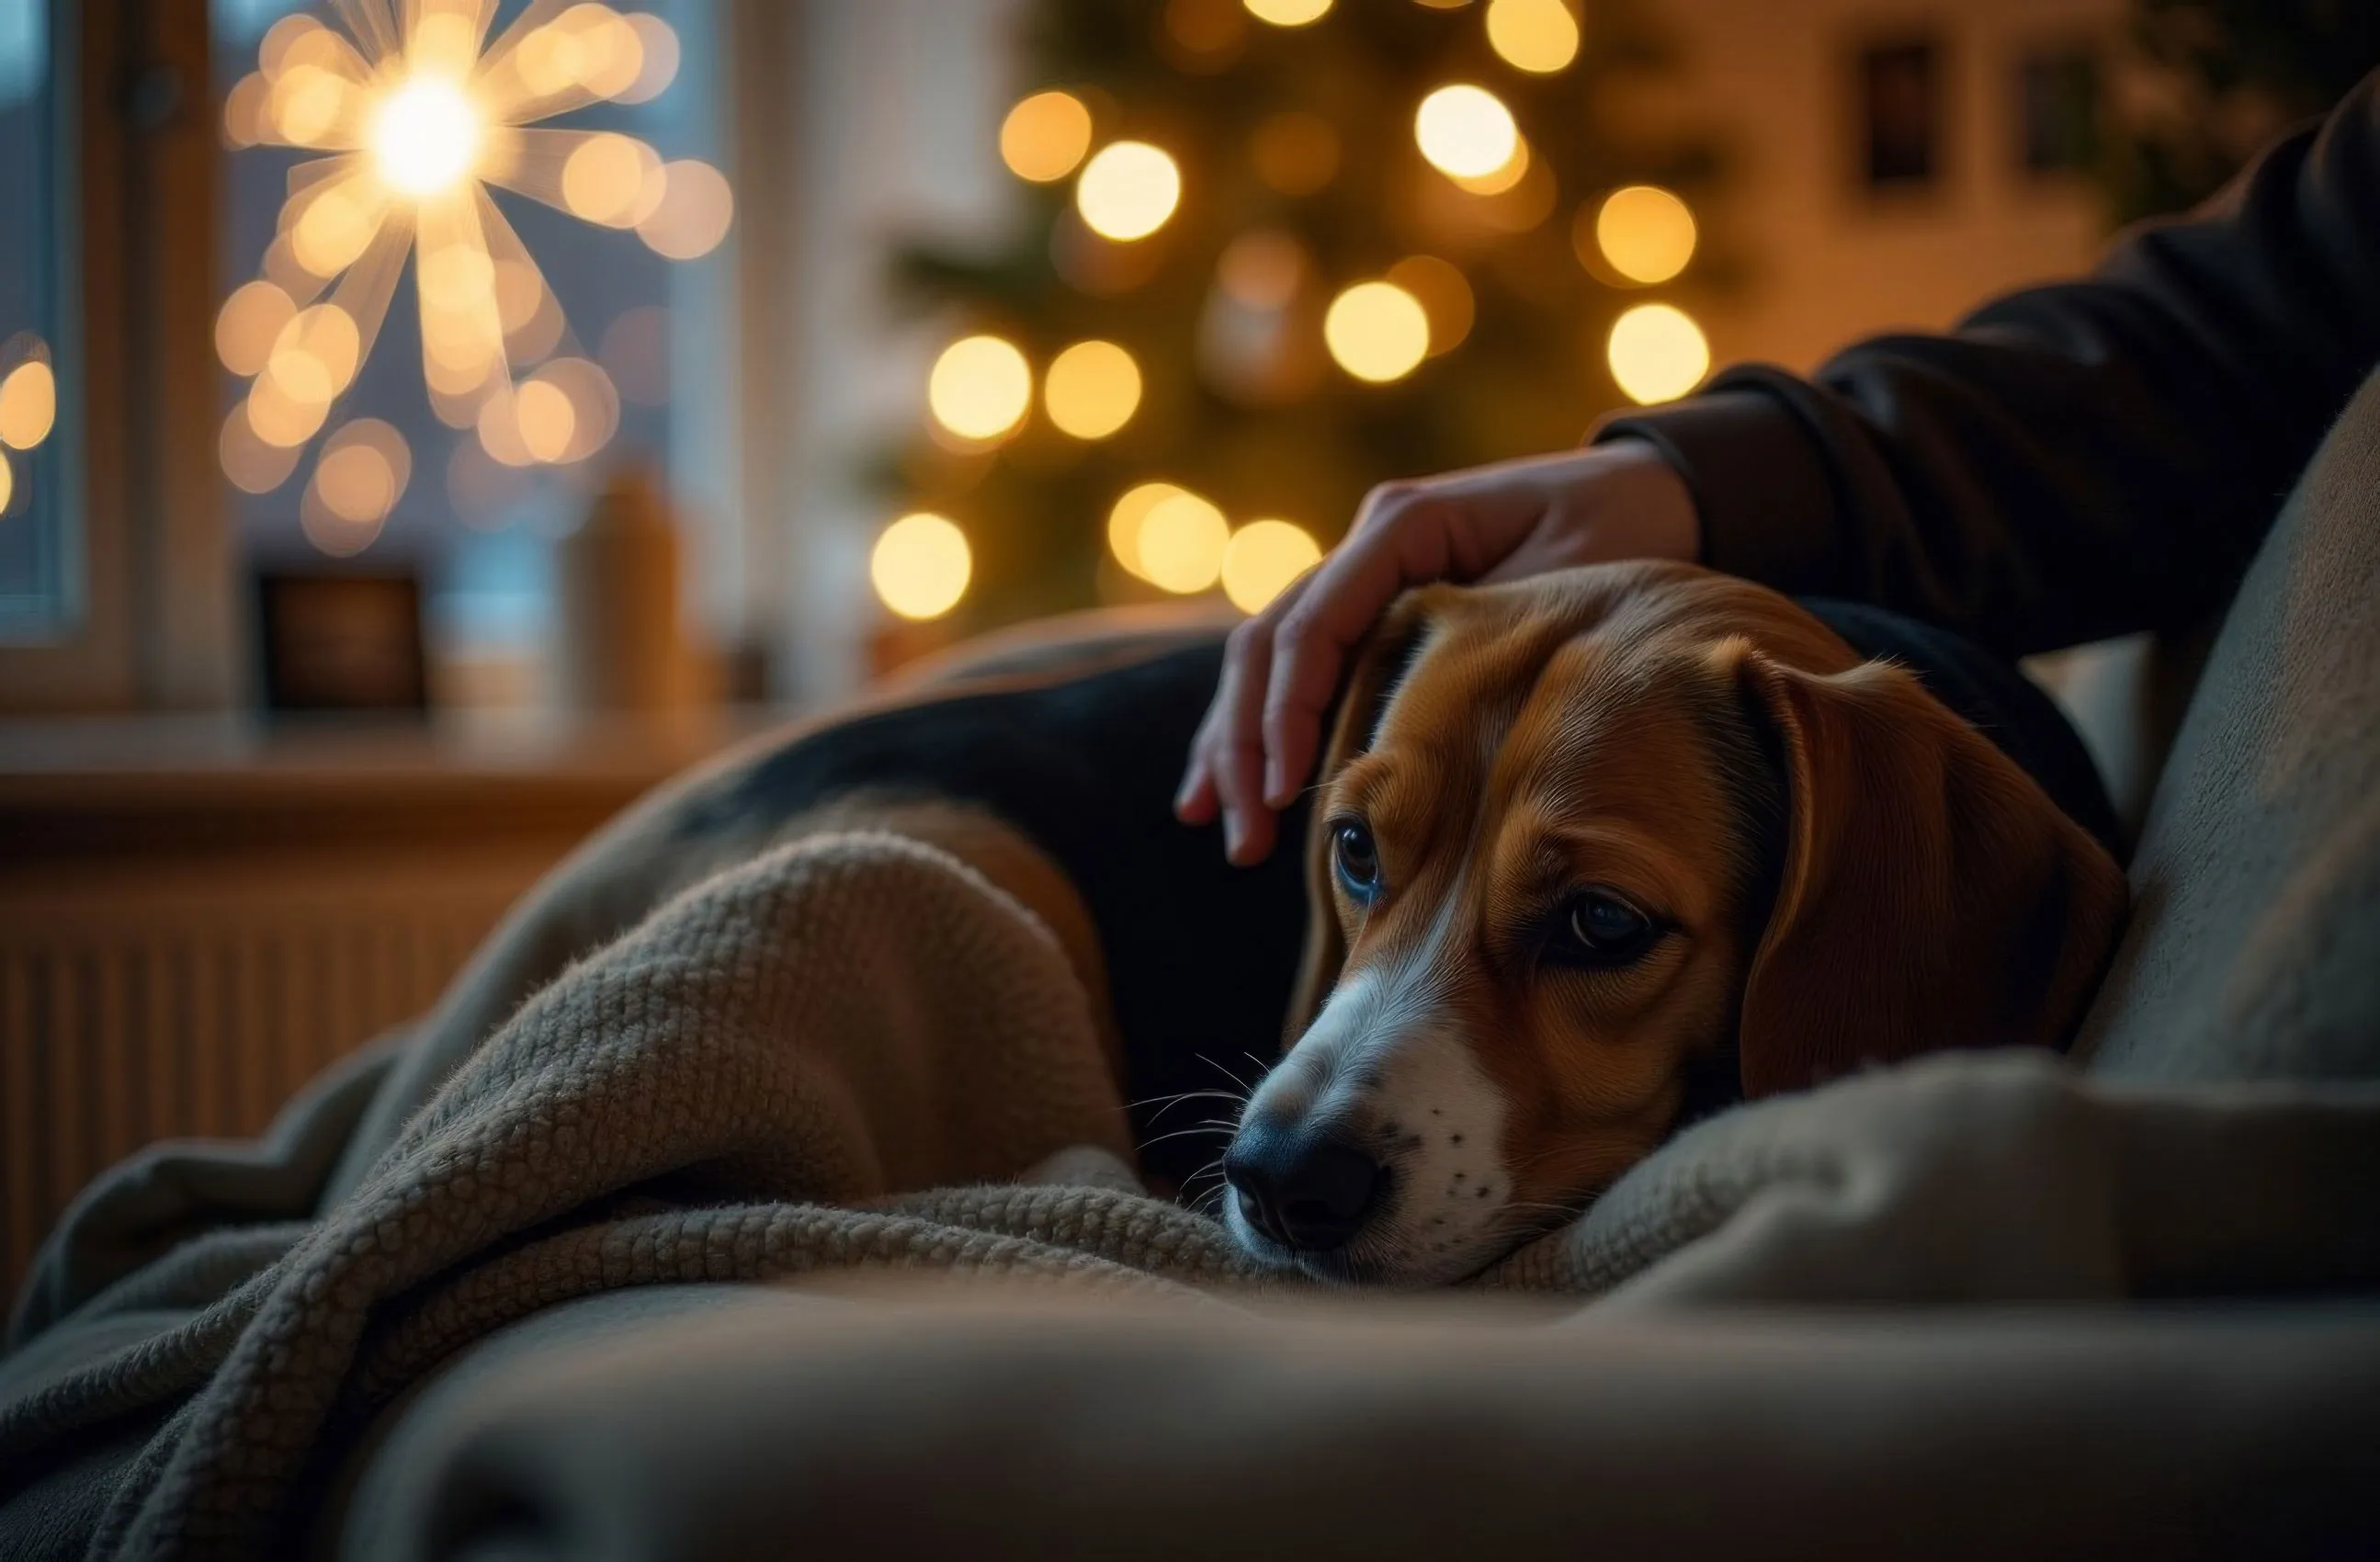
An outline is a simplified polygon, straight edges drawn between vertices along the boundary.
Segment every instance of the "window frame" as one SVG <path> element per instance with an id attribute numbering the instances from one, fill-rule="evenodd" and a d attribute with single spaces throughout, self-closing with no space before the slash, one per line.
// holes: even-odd
<path id="1" fill-rule="evenodd" d="M 53 234 L 61 281 L 57 358 L 68 513 L 61 631 L 46 641 L 0 643 L 0 709 L 45 711 L 225 707 L 239 691 L 235 561 L 214 472 L 216 424 L 212 341 L 219 167 L 207 6 L 173 0 L 49 0 L 49 44 L 57 98 L 60 206 Z"/>

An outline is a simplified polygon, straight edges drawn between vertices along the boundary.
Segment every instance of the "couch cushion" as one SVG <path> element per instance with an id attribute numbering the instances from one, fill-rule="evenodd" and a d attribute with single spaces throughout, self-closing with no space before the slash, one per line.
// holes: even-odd
<path id="1" fill-rule="evenodd" d="M 2285 505 L 2241 587 L 2182 726 L 2132 862 L 2132 920 L 2075 1050 L 2096 1072 L 2178 1080 L 2371 1077 L 2380 1073 L 2380 377 L 2351 401 Z"/>

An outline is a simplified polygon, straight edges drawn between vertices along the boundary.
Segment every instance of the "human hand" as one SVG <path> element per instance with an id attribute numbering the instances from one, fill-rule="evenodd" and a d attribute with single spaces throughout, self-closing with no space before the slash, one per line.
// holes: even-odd
<path id="1" fill-rule="evenodd" d="M 1366 495 L 1346 539 L 1329 557 L 1232 633 L 1214 700 L 1196 736 L 1175 805 L 1176 817 L 1194 826 L 1223 817 L 1226 856 L 1240 866 L 1262 862 L 1274 846 L 1278 812 L 1292 803 L 1316 761 L 1322 720 L 1348 654 L 1402 590 L 1434 580 L 1502 581 L 1579 564 L 1638 558 L 1694 560 L 1700 550 L 1700 523 L 1685 481 L 1648 442 L 1623 438 L 1597 446 L 1381 485 Z"/>

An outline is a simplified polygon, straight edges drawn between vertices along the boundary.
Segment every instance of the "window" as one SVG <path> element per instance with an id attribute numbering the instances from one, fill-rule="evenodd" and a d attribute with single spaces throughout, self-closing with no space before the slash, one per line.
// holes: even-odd
<path id="1" fill-rule="evenodd" d="M 42 644 L 55 639 L 73 619 L 80 587 L 74 533 L 72 420 L 58 414 L 74 404 L 65 283 L 68 230 L 61 187 L 66 174 L 64 103 L 45 0 L 0 0 L 0 641 Z"/>
<path id="2" fill-rule="evenodd" d="M 633 31 L 571 34 L 572 11 L 549 0 L 503 0 L 484 40 L 457 46 L 483 60 L 510 56 L 539 91 L 522 99 L 516 144 L 500 112 L 481 142 L 467 107 L 431 91 L 403 104 L 410 134 L 380 141 L 386 117 L 327 131 L 308 120 L 399 114 L 396 97 L 364 100 L 300 76 L 314 64 L 352 68 L 339 9 L 281 0 L 216 0 L 212 28 L 227 167 L 222 182 L 219 460 L 236 537 L 253 570 L 322 569 L 338 561 L 421 582 L 437 700 L 504 704 L 536 698 L 554 618 L 555 551 L 610 480 L 633 470 L 661 478 L 692 537 L 696 580 L 716 576 L 735 518 L 714 478 L 733 443 L 733 291 L 720 254 L 734 206 L 720 175 L 725 0 L 622 0 Z M 420 233 L 407 236 L 370 195 L 341 210 L 339 149 L 360 136 L 376 177 L 463 191 L 467 237 L 441 249 L 426 196 Z M 464 324 L 484 306 L 516 390 L 494 406 L 470 382 L 483 342 Z M 279 357 L 308 345 L 301 309 L 335 305 L 359 330 L 321 344 L 321 362 Z M 273 364 L 332 374 L 292 419 Z M 559 43 L 536 51 L 520 40 L 550 24 Z M 439 162 L 450 134 L 457 160 Z"/>
<path id="3" fill-rule="evenodd" d="M 2016 85 L 2021 132 L 2020 166 L 2027 173 L 2038 176 L 2087 171 L 2095 163 L 2098 151 L 2097 116 L 2098 74 L 2095 57 L 2086 49 L 2070 47 L 2032 53 L 2019 62 Z"/>
<path id="4" fill-rule="evenodd" d="M 1878 191 L 1923 188 L 1934 183 L 1940 168 L 1943 112 L 1939 53 L 1932 42 L 1912 42 L 1866 48 L 1859 58 L 1861 171 L 1866 187 Z"/>

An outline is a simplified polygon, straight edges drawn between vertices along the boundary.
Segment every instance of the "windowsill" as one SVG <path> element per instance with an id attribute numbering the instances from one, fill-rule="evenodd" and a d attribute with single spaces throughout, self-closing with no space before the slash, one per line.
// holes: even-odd
<path id="1" fill-rule="evenodd" d="M 745 708 L 668 716 L 562 717 L 526 712 L 461 711 L 422 718 L 309 718 L 269 721 L 237 714 L 0 719 L 0 861 L 219 854 L 341 844 L 390 846 L 489 837 L 517 845 L 582 835 L 655 785 L 741 739 L 785 721 L 782 710 Z"/>

